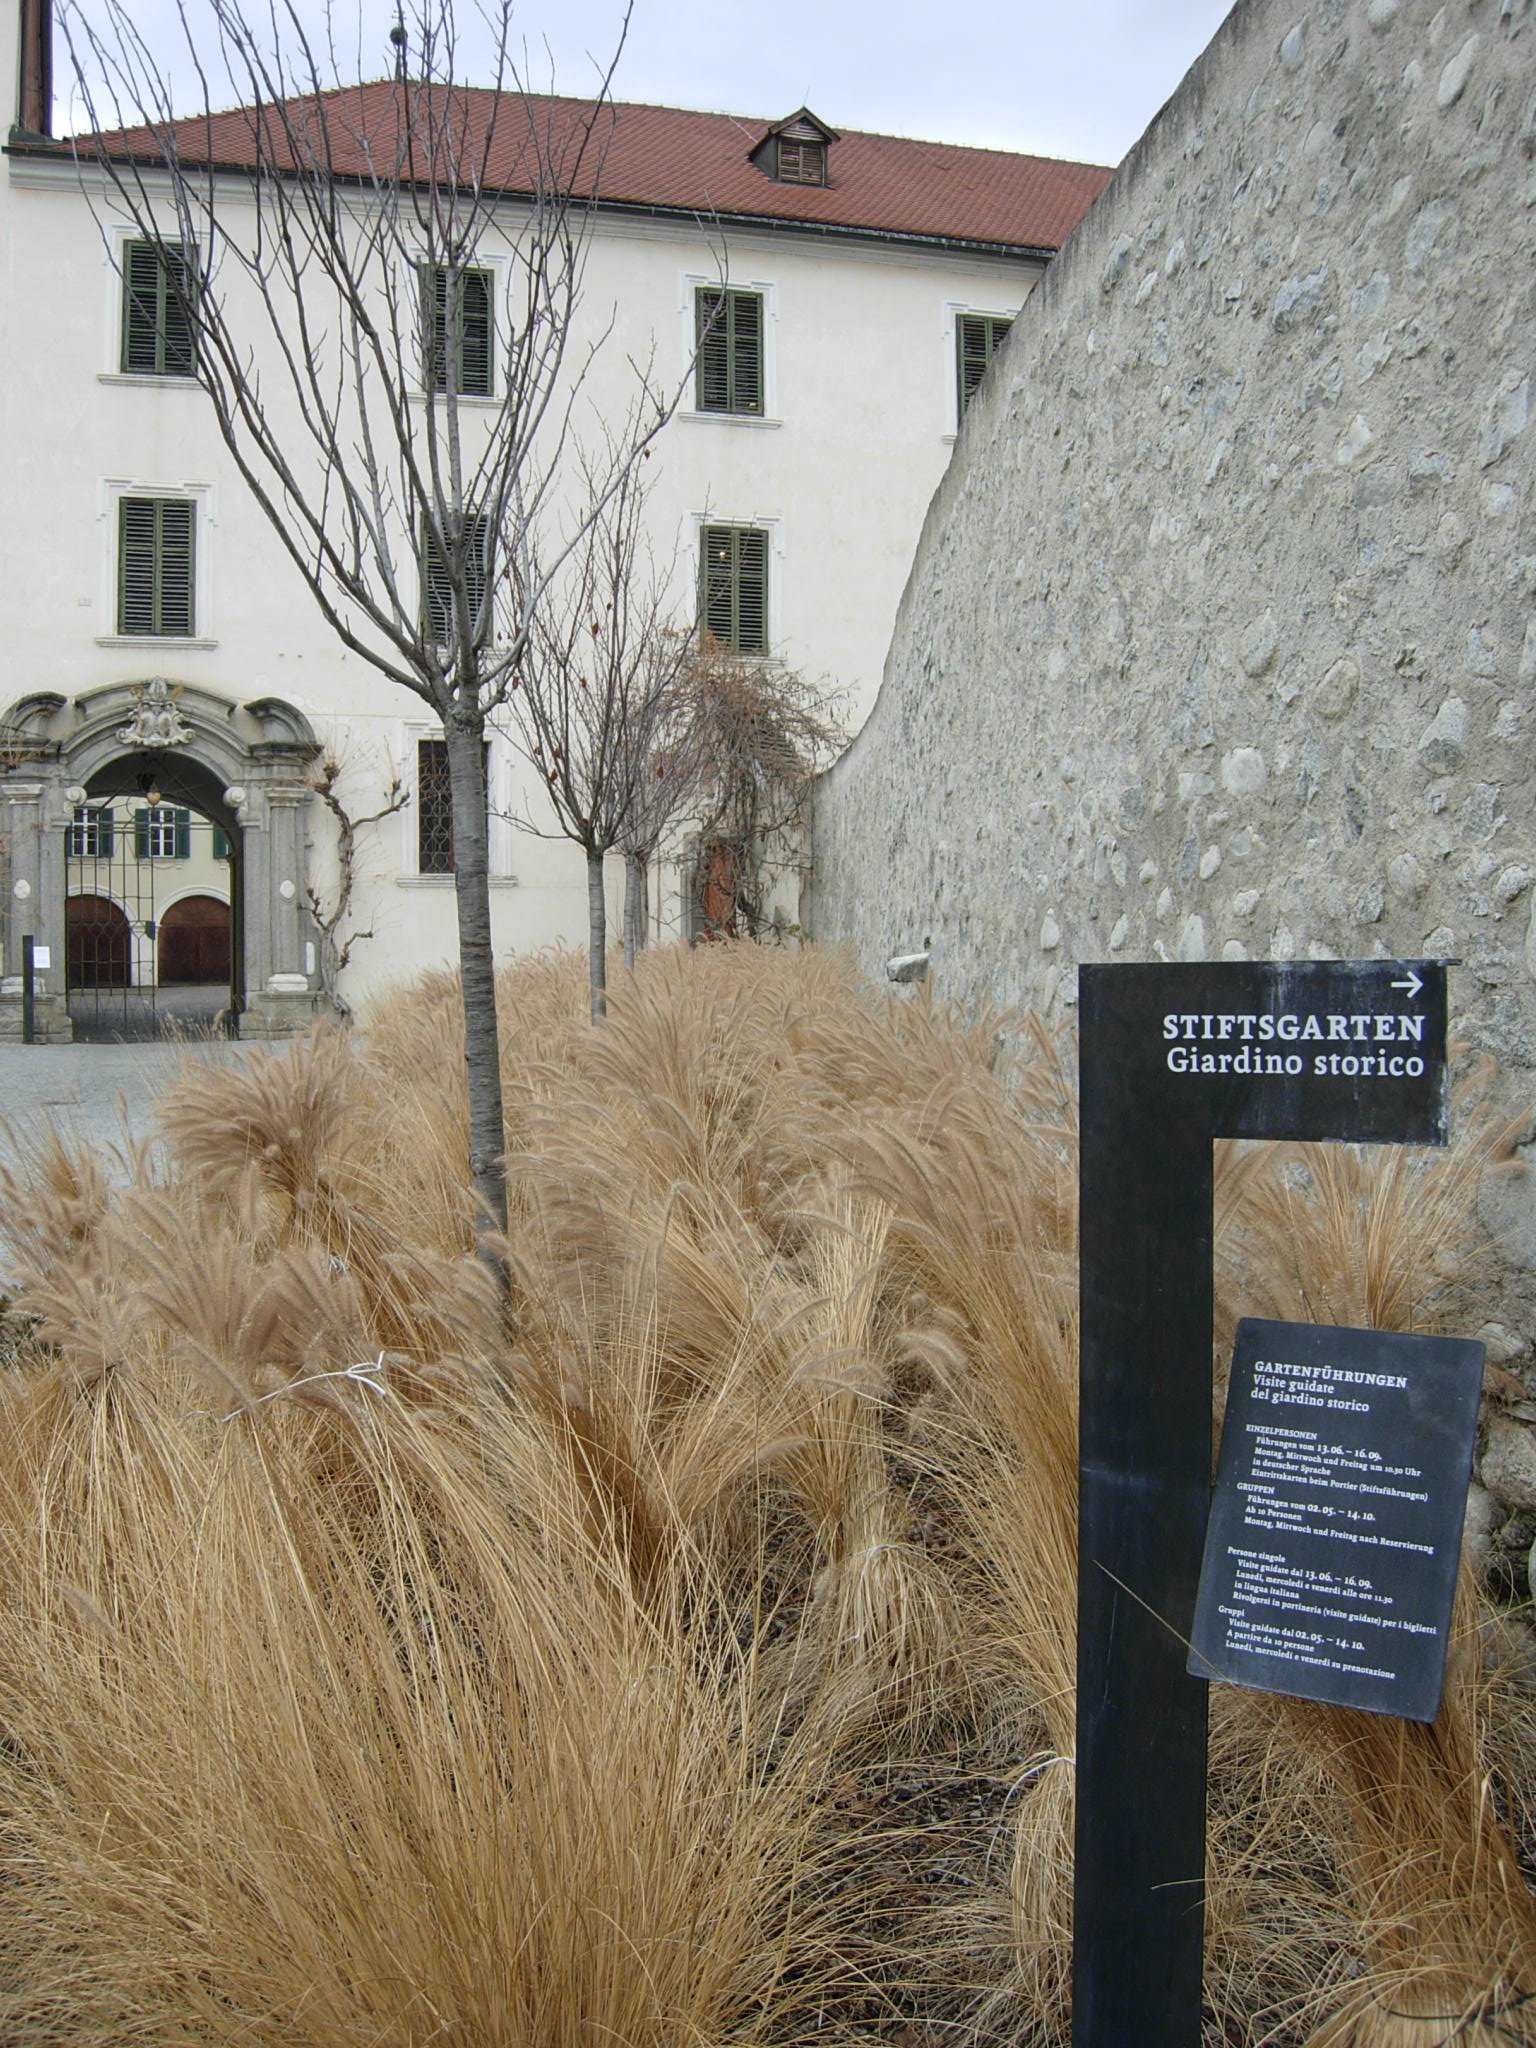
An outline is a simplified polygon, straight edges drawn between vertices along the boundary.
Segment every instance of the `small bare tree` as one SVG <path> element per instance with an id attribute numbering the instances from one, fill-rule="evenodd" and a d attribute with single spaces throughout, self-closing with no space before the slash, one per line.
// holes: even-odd
<path id="1" fill-rule="evenodd" d="M 649 880 L 652 865 L 665 832 L 684 812 L 698 790 L 698 764 L 687 727 L 688 705 L 686 689 L 677 690 L 676 710 L 668 717 L 666 734 L 659 740 L 641 774 L 617 844 L 624 860 L 623 948 L 626 967 L 633 969 L 637 953 L 646 946 L 649 917 Z"/>
<path id="2" fill-rule="evenodd" d="M 539 593 L 527 607 L 530 628 L 518 681 L 507 698 L 504 721 L 518 748 L 537 770 L 554 812 L 558 831 L 584 849 L 588 873 L 590 1007 L 594 1024 L 605 1016 L 607 919 L 603 860 L 618 849 L 626 859 L 625 953 L 632 964 L 639 903 L 628 878 L 641 872 L 662 828 L 692 787 L 692 766 L 684 730 L 688 704 L 683 685 L 693 662 L 692 636 L 671 618 L 666 582 L 646 550 L 644 472 L 632 465 L 583 519 L 580 542 L 558 580 L 541 579 Z M 537 817 L 518 818 L 525 830 L 541 831 Z"/>
<path id="3" fill-rule="evenodd" d="M 73 5 L 62 15 L 77 79 L 96 133 L 76 145 L 86 185 L 152 254 L 169 315 L 235 466 L 340 643 L 432 710 L 446 739 L 469 1100 L 469 1163 L 484 1223 L 504 1229 L 507 1199 L 488 869 L 486 730 L 533 653 L 529 623 L 675 405 L 638 365 L 628 418 L 609 421 L 603 470 L 586 467 L 586 506 L 555 547 L 534 545 L 570 467 L 576 404 L 602 331 L 575 345 L 584 256 L 611 126 L 611 63 L 590 100 L 541 99 L 528 91 L 514 55 L 511 0 L 480 7 L 494 50 L 485 88 L 457 84 L 454 0 L 413 0 L 400 19 L 401 59 L 394 82 L 355 88 L 337 84 L 337 22 L 289 0 L 247 14 L 243 0 L 207 0 L 207 31 L 176 1 L 203 104 L 191 118 L 175 115 L 166 68 L 138 30 L 126 0 L 98 0 L 93 24 Z"/>
<path id="4" fill-rule="evenodd" d="M 697 799 L 695 815 L 701 862 L 717 861 L 714 888 L 731 899 L 725 912 L 710 919 L 719 934 L 760 937 L 771 928 L 767 907 L 777 875 L 802 860 L 808 800 L 815 776 L 847 738 L 834 696 L 821 685 L 780 664 L 733 653 L 706 633 L 698 643 L 686 679 L 688 747 Z"/>
<path id="5" fill-rule="evenodd" d="M 353 815 L 341 796 L 342 760 L 337 747 L 327 747 L 311 774 L 311 786 L 336 823 L 337 875 L 334 889 L 326 896 L 312 879 L 306 885 L 305 902 L 317 935 L 317 960 L 322 990 L 338 1016 L 349 1021 L 353 1013 L 341 990 L 341 979 L 356 945 L 374 936 L 372 928 L 360 929 L 349 926 L 356 883 L 357 834 L 406 808 L 411 799 L 398 770 L 391 773 L 377 808 L 362 815 Z"/>

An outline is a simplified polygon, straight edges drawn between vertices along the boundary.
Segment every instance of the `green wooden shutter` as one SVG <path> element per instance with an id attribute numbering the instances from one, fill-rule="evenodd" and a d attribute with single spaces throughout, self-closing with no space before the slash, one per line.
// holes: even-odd
<path id="1" fill-rule="evenodd" d="M 161 371 L 168 376 L 192 376 L 195 370 L 194 337 L 188 315 L 189 304 L 195 284 L 195 274 L 187 256 L 168 250 L 159 269 L 161 329 Z"/>
<path id="2" fill-rule="evenodd" d="M 422 265 L 419 273 L 422 303 L 423 361 L 423 380 L 429 389 L 442 390 L 447 380 L 448 301 L 446 271 L 440 266 Z"/>
<path id="3" fill-rule="evenodd" d="M 423 525 L 422 566 L 423 617 L 426 630 L 437 643 L 446 644 L 453 636 L 453 575 L 430 526 Z M 479 620 L 484 607 L 491 566 L 491 534 L 488 514 L 469 514 L 464 527 L 464 591 L 472 614 L 471 623 Z M 488 620 L 481 622 L 488 629 Z"/>
<path id="4" fill-rule="evenodd" d="M 494 316 L 492 272 L 481 269 L 454 270 L 450 265 L 421 266 L 425 379 L 432 390 L 447 388 L 449 362 L 454 363 L 456 391 L 465 395 L 486 396 L 493 392 Z"/>
<path id="5" fill-rule="evenodd" d="M 467 595 L 475 623 L 480 621 L 485 605 L 489 572 L 490 522 L 487 515 L 476 514 L 467 522 L 468 554 L 466 564 L 466 579 Z M 483 623 L 488 628 L 489 620 Z"/>
<path id="6" fill-rule="evenodd" d="M 191 814 L 189 810 L 177 807 L 174 811 L 174 857 L 179 860 L 189 859 L 191 852 Z"/>
<path id="7" fill-rule="evenodd" d="M 191 636 L 195 629 L 194 583 L 195 579 L 195 506 L 188 500 L 155 500 L 159 519 L 159 579 L 157 632 L 166 636 Z"/>
<path id="8" fill-rule="evenodd" d="M 766 653 L 768 648 L 767 534 L 761 529 L 707 526 L 701 532 L 701 619 L 712 637 L 735 653 Z"/>
<path id="9" fill-rule="evenodd" d="M 193 280 L 193 270 L 185 254 L 172 250 L 159 251 L 152 241 L 130 241 L 123 247 L 123 319 L 121 369 L 129 373 L 186 376 L 194 374 L 194 345 L 187 303 Z"/>
<path id="10" fill-rule="evenodd" d="M 123 322 L 121 368 L 124 372 L 154 374 L 160 368 L 160 330 L 158 314 L 162 277 L 153 246 L 145 241 L 130 241 L 123 245 Z"/>
<path id="11" fill-rule="evenodd" d="M 760 530 L 738 529 L 735 536 L 737 553 L 737 616 L 735 646 L 741 653 L 766 653 L 768 648 L 767 601 L 767 534 Z"/>
<path id="12" fill-rule="evenodd" d="M 762 414 L 764 398 L 763 349 L 764 327 L 763 296 L 756 292 L 699 288 L 695 293 L 696 403 L 697 410 Z"/>
<path id="13" fill-rule="evenodd" d="M 730 322 L 731 410 L 761 415 L 763 409 L 763 301 L 761 295 L 753 292 L 731 292 L 728 296 Z"/>
<path id="14" fill-rule="evenodd" d="M 96 835 L 97 857 L 103 859 L 111 859 L 114 851 L 115 818 L 111 809 L 104 809 L 96 814 Z"/>
<path id="15" fill-rule="evenodd" d="M 492 388 L 492 363 L 494 332 L 491 274 L 483 270 L 467 270 L 460 276 L 459 390 L 470 395 L 490 395 Z"/>
<path id="16" fill-rule="evenodd" d="M 150 858 L 149 811 L 145 808 L 139 808 L 133 814 L 134 840 L 134 853 L 137 860 L 144 861 Z"/>
<path id="17" fill-rule="evenodd" d="M 118 633 L 125 635 L 154 633 L 155 629 L 156 500 L 124 497 L 119 505 Z"/>
<path id="18" fill-rule="evenodd" d="M 119 501 L 118 633 L 125 635 L 190 637 L 195 630 L 195 506 L 192 501 L 125 497 Z"/>
<path id="19" fill-rule="evenodd" d="M 700 287 L 695 294 L 696 374 L 696 408 L 701 411 L 724 411 L 729 409 L 730 382 L 728 337 L 724 293 Z"/>
<path id="20" fill-rule="evenodd" d="M 701 619 L 709 634 L 725 648 L 733 646 L 733 563 L 732 530 L 724 527 L 704 527 L 701 533 L 701 588 L 700 609 Z"/>
<path id="21" fill-rule="evenodd" d="M 451 587 L 447 565 L 432 528 L 424 525 L 421 561 L 423 620 L 429 637 L 438 644 L 446 643 L 450 638 L 452 626 Z"/>
<path id="22" fill-rule="evenodd" d="M 231 849 L 229 840 L 221 830 L 215 827 L 212 836 L 212 856 L 215 862 L 226 862 L 230 859 Z"/>

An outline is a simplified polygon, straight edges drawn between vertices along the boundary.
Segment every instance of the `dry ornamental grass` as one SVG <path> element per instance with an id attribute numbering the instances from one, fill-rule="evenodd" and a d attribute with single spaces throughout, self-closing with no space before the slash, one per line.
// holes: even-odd
<path id="1" fill-rule="evenodd" d="M 55 1143 L 3 1178 L 12 1288 L 0 1374 L 0 2038 L 26 2045 L 283 2043 L 283 2048 L 732 2048 L 732 2044 L 1061 2045 L 1068 2036 L 1075 1579 L 1075 1118 L 1069 1059 L 1046 1035 L 868 995 L 839 958 L 727 946 L 650 955 L 613 989 L 608 1027 L 588 1028 L 583 961 L 524 962 L 502 980 L 512 1308 L 473 1244 L 456 989 L 440 977 L 399 995 L 358 1040 L 326 1032 L 235 1069 L 189 1070 L 162 1108 L 165 1149 L 132 1158 L 126 1187 Z M 1381 2048 L 1536 2041 L 1532 1702 L 1528 1634 L 1463 1583 L 1443 1711 L 1432 1729 L 1219 1687 L 1213 1698 L 1206 2041 Z M 1270 1146 L 1224 1157 L 1218 1191 L 1222 1341 L 1243 1312 L 1420 1329 L 1468 1312 L 1470 1201 L 1493 1141 L 1479 1129 L 1448 1156 Z"/>

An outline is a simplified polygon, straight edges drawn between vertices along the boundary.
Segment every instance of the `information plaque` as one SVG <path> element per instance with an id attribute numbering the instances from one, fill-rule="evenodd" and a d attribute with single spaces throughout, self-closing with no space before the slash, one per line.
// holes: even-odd
<path id="1" fill-rule="evenodd" d="M 1192 1675 L 1423 1721 L 1434 1720 L 1439 1705 L 1484 1363 L 1481 1342 L 1247 1318 L 1239 1324 L 1187 1669 Z"/>

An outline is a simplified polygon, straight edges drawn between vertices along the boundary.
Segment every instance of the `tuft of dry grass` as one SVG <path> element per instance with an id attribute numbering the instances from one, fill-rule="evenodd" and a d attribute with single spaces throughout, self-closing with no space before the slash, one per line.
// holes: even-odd
<path id="1" fill-rule="evenodd" d="M 88 2042 L 455 2040 L 557 2048 L 598 2038 L 638 2043 L 762 2038 L 764 2015 L 799 1995 L 779 1980 L 818 1949 L 815 1762 L 770 1774 L 756 1754 L 753 1660 L 721 1630 L 702 1643 L 687 1614 L 705 1591 L 679 1577 L 642 1608 L 627 1598 L 619 1563 L 554 1486 L 508 1492 L 528 1462 L 507 1404 L 471 1378 L 401 1395 L 383 1373 L 366 1383 L 329 1382 L 221 1424 L 189 1382 L 128 1373 L 19 1443 L 5 1469 L 0 1711 L 10 1760 L 4 1819 L 15 1886 L 1 2011 L 7 2040 Z"/>
<path id="2" fill-rule="evenodd" d="M 1069 1049 L 1028 1020 L 954 1019 L 927 1001 L 870 997 L 840 957 L 727 946 L 648 954 L 613 986 L 607 1027 L 587 1028 L 583 961 L 551 954 L 501 980 L 513 1308 L 504 1315 L 474 1247 L 456 987 L 439 975 L 395 996 L 356 1038 L 332 1031 L 181 1082 L 162 1111 L 166 1150 L 125 1159 L 126 1188 L 60 1142 L 0 1175 L 14 1281 L 0 1391 L 0 1808 L 8 1879 L 0 1938 L 0 2036 L 24 2044 L 632 2044 L 634 2048 L 1063 2044 L 1068 2028 L 1075 1659 L 1076 1133 Z M 1430 1731 L 1222 1688 L 1213 1701 L 1207 2040 L 1359 2048 L 1531 2039 L 1532 1910 L 1519 1859 L 1536 1845 L 1536 1709 L 1529 1630 L 1466 1586 L 1443 1715 Z M 1217 1177 L 1221 1310 L 1414 1327 L 1446 1317 L 1471 1283 L 1468 1200 L 1497 1143 L 1481 1131 L 1444 1158 L 1330 1148 L 1227 1148 Z"/>

